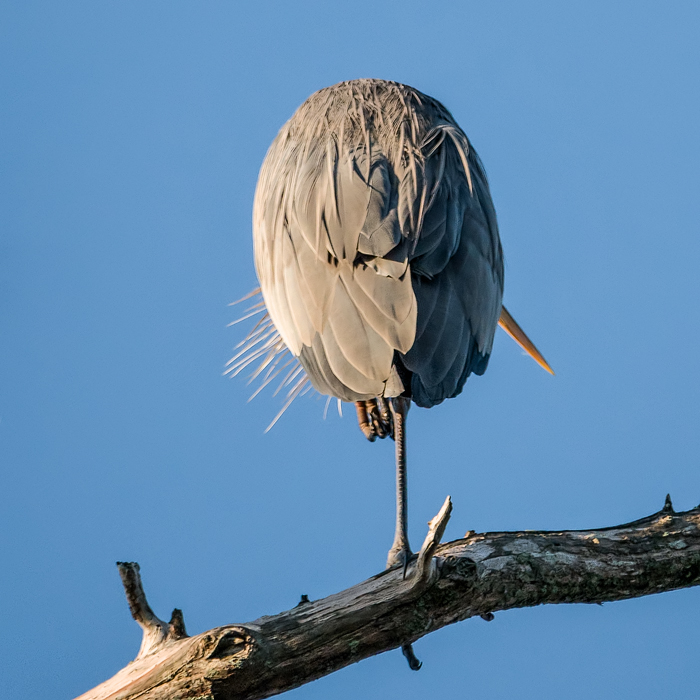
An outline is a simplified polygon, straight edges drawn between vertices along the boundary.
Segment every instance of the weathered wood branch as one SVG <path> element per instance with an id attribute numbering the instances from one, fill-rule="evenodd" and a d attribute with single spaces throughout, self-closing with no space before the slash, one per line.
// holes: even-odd
<path id="1" fill-rule="evenodd" d="M 141 627 L 143 631 L 142 643 L 136 659 L 147 656 L 168 642 L 182 639 L 187 637 L 182 610 L 174 609 L 169 623 L 165 623 L 154 614 L 147 601 L 140 577 L 140 568 L 137 563 L 117 562 L 120 575 L 132 616 Z"/>
<path id="2" fill-rule="evenodd" d="M 265 698 L 303 684 L 378 653 L 401 647 L 411 662 L 410 643 L 441 627 L 476 615 L 491 620 L 494 612 L 549 603 L 602 603 L 700 585 L 700 508 L 675 514 L 668 496 L 662 511 L 626 525 L 589 531 L 467 533 L 464 539 L 437 546 L 452 508 L 448 500 L 431 524 L 425 544 L 404 575 L 401 569 L 391 569 L 340 593 L 312 602 L 304 602 L 291 610 L 240 625 L 226 625 L 192 637 L 185 637 L 181 615 L 168 625 L 153 615 L 143 593 L 137 565 L 119 565 L 133 617 L 144 627 L 144 640 L 137 659 L 103 684 L 81 696 L 79 700 L 188 699 L 224 700 Z M 414 657 L 412 667 L 420 665 Z"/>

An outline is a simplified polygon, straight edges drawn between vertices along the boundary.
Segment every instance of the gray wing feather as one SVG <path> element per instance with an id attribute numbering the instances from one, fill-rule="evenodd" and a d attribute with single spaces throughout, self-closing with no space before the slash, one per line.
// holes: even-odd
<path id="1" fill-rule="evenodd" d="M 495 215 L 484 171 L 475 153 L 470 149 L 468 157 L 472 183 L 471 193 L 466 182 L 453 177 L 454 168 L 447 168 L 447 174 L 443 181 L 444 193 L 438 193 L 435 203 L 426 216 L 429 233 L 418 245 L 411 266 L 415 272 L 414 287 L 418 303 L 418 317 L 416 341 L 404 358 L 406 368 L 413 372 L 412 393 L 415 402 L 423 406 L 431 406 L 460 393 L 470 372 L 482 374 L 486 369 L 500 312 L 503 290 L 503 260 Z"/>

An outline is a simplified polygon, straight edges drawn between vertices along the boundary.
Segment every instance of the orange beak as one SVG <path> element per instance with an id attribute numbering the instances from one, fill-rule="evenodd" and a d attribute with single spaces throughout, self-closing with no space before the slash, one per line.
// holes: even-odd
<path id="1" fill-rule="evenodd" d="M 499 320 L 499 324 L 512 339 L 545 370 L 554 376 L 553 371 L 542 355 L 513 318 L 503 305 Z"/>

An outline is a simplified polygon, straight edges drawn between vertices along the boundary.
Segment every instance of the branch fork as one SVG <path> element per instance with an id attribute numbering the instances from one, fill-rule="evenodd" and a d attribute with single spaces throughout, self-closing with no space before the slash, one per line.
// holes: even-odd
<path id="1" fill-rule="evenodd" d="M 141 627 L 143 631 L 142 642 L 136 660 L 157 652 L 166 644 L 183 639 L 187 637 L 182 610 L 177 608 L 173 610 L 170 622 L 166 623 L 155 615 L 146 598 L 140 575 L 140 568 L 137 562 L 116 562 L 132 616 Z"/>

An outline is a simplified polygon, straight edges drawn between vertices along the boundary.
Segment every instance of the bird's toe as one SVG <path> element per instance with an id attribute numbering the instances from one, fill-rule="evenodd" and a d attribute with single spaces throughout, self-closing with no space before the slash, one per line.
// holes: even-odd
<path id="1" fill-rule="evenodd" d="M 401 567 L 403 570 L 404 579 L 409 564 L 414 555 L 409 546 L 407 545 L 397 545 L 395 544 L 389 551 L 387 559 L 386 569 Z"/>

